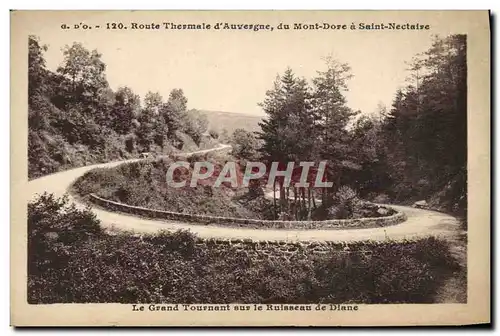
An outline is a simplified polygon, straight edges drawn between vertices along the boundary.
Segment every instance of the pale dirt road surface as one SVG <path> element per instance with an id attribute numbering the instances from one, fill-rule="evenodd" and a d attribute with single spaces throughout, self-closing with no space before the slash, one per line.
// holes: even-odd
<path id="1" fill-rule="evenodd" d="M 387 227 L 363 229 L 333 230 L 288 230 L 232 228 L 208 225 L 198 225 L 173 221 L 147 219 L 121 213 L 116 213 L 99 208 L 93 207 L 93 211 L 101 222 L 102 226 L 109 229 L 133 231 L 139 233 L 151 233 L 163 230 L 176 230 L 183 229 L 188 230 L 204 238 L 247 238 L 255 240 L 317 241 L 335 241 L 348 242 L 364 240 L 400 240 L 432 236 L 447 238 L 454 236 L 459 229 L 459 222 L 453 217 L 442 213 L 402 206 L 390 205 L 397 210 L 407 214 L 408 220 L 400 224 Z M 67 193 L 68 187 L 80 176 L 93 168 L 110 168 L 126 162 L 133 162 L 139 159 L 92 165 L 69 170 L 42 177 L 29 182 L 27 196 L 28 200 L 34 199 L 35 195 L 45 192 L 52 193 L 57 196 L 61 196 Z M 215 150 L 227 149 L 229 145 L 222 145 L 217 148 L 188 153 L 186 155 L 205 153 Z M 80 207 L 86 206 L 82 202 L 70 196 L 70 199 Z"/>

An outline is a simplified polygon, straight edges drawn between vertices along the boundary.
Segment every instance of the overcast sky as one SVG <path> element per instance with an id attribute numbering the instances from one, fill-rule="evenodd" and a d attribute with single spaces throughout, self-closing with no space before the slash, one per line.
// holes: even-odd
<path id="1" fill-rule="evenodd" d="M 430 45 L 432 32 L 419 31 L 383 32 L 348 32 L 288 31 L 258 32 L 172 31 L 113 33 L 84 33 L 51 29 L 40 29 L 38 35 L 43 43 L 49 47 L 46 57 L 49 68 L 55 69 L 63 59 L 61 48 L 75 41 L 82 42 L 86 48 L 98 50 L 107 66 L 106 73 L 112 89 L 125 85 L 130 87 L 143 98 L 147 90 L 158 91 L 166 98 L 172 88 L 182 88 L 188 99 L 188 107 L 193 108 L 255 114 L 263 113 L 257 104 L 263 100 L 266 90 L 270 89 L 276 74 L 281 73 L 289 66 L 299 75 L 309 79 L 326 66 L 322 58 L 331 54 L 337 59 L 350 65 L 354 76 L 349 84 L 348 105 L 354 109 L 359 109 L 366 113 L 373 112 L 379 102 L 390 106 L 396 90 L 404 84 L 407 74 L 405 61 L 409 61 L 415 54 L 426 50 Z"/>

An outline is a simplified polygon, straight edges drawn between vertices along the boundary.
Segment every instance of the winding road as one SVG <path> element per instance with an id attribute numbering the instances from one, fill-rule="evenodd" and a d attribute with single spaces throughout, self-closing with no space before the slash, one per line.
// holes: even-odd
<path id="1" fill-rule="evenodd" d="M 319 241 L 336 241 L 345 242 L 365 240 L 384 240 L 388 239 L 397 240 L 411 239 L 429 236 L 436 236 L 446 238 L 455 235 L 459 230 L 459 222 L 453 217 L 442 213 L 402 206 L 390 205 L 397 210 L 404 212 L 408 217 L 407 221 L 397 225 L 378 228 L 338 230 L 288 230 L 232 228 L 208 225 L 197 225 L 174 221 L 147 219 L 121 213 L 116 213 L 95 207 L 92 210 L 100 220 L 102 226 L 110 230 L 125 230 L 140 233 L 150 233 L 162 230 L 173 230 L 186 229 L 204 238 L 249 238 L 253 240 Z M 123 163 L 137 161 L 141 159 L 128 160 L 87 166 L 73 169 L 49 175 L 33 180 L 28 183 L 29 190 L 26 194 L 29 200 L 44 192 L 52 193 L 56 196 L 61 196 L 68 193 L 68 188 L 78 177 L 95 168 L 110 168 Z M 216 148 L 187 153 L 184 155 L 202 154 L 207 152 L 228 149 L 229 145 L 221 145 Z M 84 207 L 84 204 L 70 195 L 70 199 L 79 207 Z"/>

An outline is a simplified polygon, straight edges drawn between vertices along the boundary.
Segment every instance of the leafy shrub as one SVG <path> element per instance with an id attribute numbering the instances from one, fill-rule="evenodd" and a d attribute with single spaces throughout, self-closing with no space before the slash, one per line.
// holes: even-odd
<path id="1" fill-rule="evenodd" d="M 258 138 L 254 134 L 243 129 L 236 129 L 233 133 L 230 142 L 232 146 L 232 154 L 238 158 L 245 159 L 251 161 L 256 161 L 259 157 L 259 153 L 258 151 L 260 146 Z"/>
<path id="2" fill-rule="evenodd" d="M 351 188 L 347 186 L 341 186 L 337 192 L 336 195 L 340 203 L 346 203 L 353 200 L 357 197 L 357 193 Z"/>
<path id="3" fill-rule="evenodd" d="M 193 166 L 195 162 L 203 162 L 207 160 L 207 155 L 206 153 L 203 153 L 199 154 L 194 154 L 188 157 L 187 160 L 191 165 L 192 166 Z"/>
<path id="4" fill-rule="evenodd" d="M 214 139 L 218 139 L 219 138 L 219 134 L 216 130 L 212 129 L 210 129 L 209 132 L 210 136 Z"/>
<path id="5" fill-rule="evenodd" d="M 93 213 L 88 209 L 81 210 L 70 204 L 67 196 L 57 199 L 51 194 L 44 193 L 34 201 L 28 204 L 28 272 L 30 276 L 28 284 L 30 302 L 44 300 L 43 288 L 53 286 L 58 283 L 58 277 L 72 259 L 76 257 L 73 251 L 93 238 L 99 237 L 103 234 L 98 221 Z M 35 288 L 39 288 L 43 292 L 37 292 Z"/>
<path id="6" fill-rule="evenodd" d="M 40 235 L 44 236 L 50 232 L 60 242 L 64 244 L 70 244 L 83 241 L 93 236 L 101 234 L 100 222 L 89 208 L 83 210 L 77 209 L 74 203 L 70 204 L 68 195 L 56 199 L 53 194 L 44 193 L 34 201 L 28 204 L 28 225 L 29 235 L 33 237 Z"/>
<path id="7" fill-rule="evenodd" d="M 353 218 L 362 218 L 381 217 L 393 215 L 395 212 L 392 208 L 385 207 L 360 199 L 355 191 L 351 188 L 347 186 L 341 186 L 337 192 L 333 200 L 333 204 L 326 210 L 326 218 L 338 219 Z M 325 219 L 325 213 L 321 214 L 321 207 L 315 216 L 321 219 Z"/>
<path id="8" fill-rule="evenodd" d="M 335 195 L 334 203 L 328 210 L 330 218 L 335 218 L 339 219 L 352 218 L 354 213 L 354 208 L 359 199 L 356 192 L 351 188 L 347 186 L 341 186 Z"/>
<path id="9" fill-rule="evenodd" d="M 167 252 L 167 251 L 179 253 L 184 256 L 192 256 L 195 251 L 195 238 L 189 231 L 185 230 L 180 230 L 172 233 L 167 231 L 163 231 L 156 234 L 146 235 L 148 236 L 143 237 L 144 241 L 147 241 L 159 246 L 163 246 L 163 252 Z"/>

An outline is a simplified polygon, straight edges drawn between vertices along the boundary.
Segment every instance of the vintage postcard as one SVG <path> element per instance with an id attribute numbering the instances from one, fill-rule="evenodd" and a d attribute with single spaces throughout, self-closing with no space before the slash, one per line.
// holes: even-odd
<path id="1" fill-rule="evenodd" d="M 486 11 L 11 11 L 11 324 L 15 326 L 388 326 L 489 324 L 490 312 L 490 13 Z"/>

